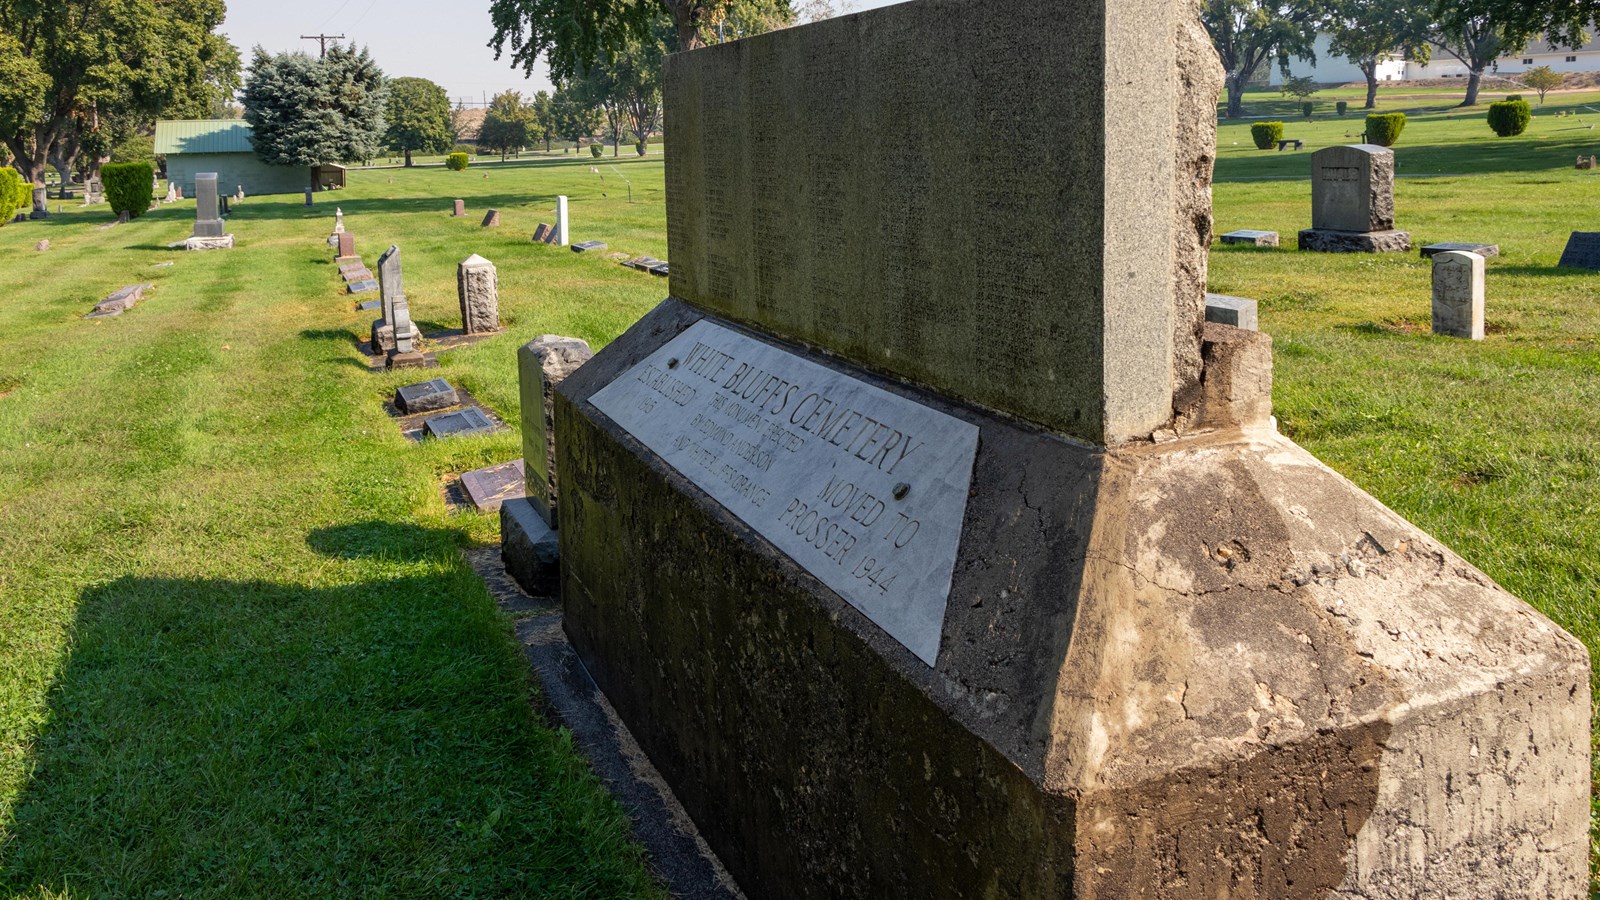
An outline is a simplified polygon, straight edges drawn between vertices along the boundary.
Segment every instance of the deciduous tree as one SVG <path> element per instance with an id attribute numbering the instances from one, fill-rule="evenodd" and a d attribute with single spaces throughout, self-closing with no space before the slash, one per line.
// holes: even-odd
<path id="1" fill-rule="evenodd" d="M 1275 59 L 1287 76 L 1288 62 L 1291 56 L 1314 61 L 1313 43 L 1315 38 L 1317 13 L 1309 0 L 1206 0 L 1202 9 L 1202 20 L 1210 35 L 1227 74 L 1227 117 L 1241 117 L 1243 92 L 1263 65 Z"/>
<path id="2" fill-rule="evenodd" d="M 508 90 L 495 96 L 486 112 L 479 134 L 478 143 L 480 147 L 501 154 L 503 162 L 510 154 L 519 152 L 529 144 L 529 113 L 518 91 Z"/>
<path id="3" fill-rule="evenodd" d="M 1365 109 L 1375 109 L 1379 84 L 1377 74 L 1379 65 L 1389 59 L 1397 58 L 1426 63 L 1431 56 L 1426 36 L 1431 17 L 1432 0 L 1329 0 L 1321 28 L 1329 36 L 1331 53 L 1347 59 L 1361 70 L 1367 82 Z"/>
<path id="4" fill-rule="evenodd" d="M 581 143 L 582 139 L 593 136 L 599 127 L 601 114 L 589 101 L 575 84 L 559 84 L 551 102 L 551 123 L 555 136 L 574 144 L 575 150 Z"/>
<path id="5" fill-rule="evenodd" d="M 1541 30 L 1532 19 L 1508 15 L 1497 5 L 1450 3 L 1435 7 L 1435 20 L 1430 23 L 1426 35 L 1427 42 L 1443 54 L 1453 57 L 1468 68 L 1467 96 L 1459 106 L 1472 106 L 1477 104 L 1483 74 L 1503 55 L 1521 50 Z"/>
<path id="6" fill-rule="evenodd" d="M 390 152 L 403 152 L 407 168 L 413 165 L 412 152 L 435 154 L 447 152 L 453 147 L 455 136 L 448 97 L 442 87 L 427 79 L 412 77 L 400 77 L 389 82 L 384 143 Z"/>
<path id="7" fill-rule="evenodd" d="M 1537 92 L 1542 106 L 1549 91 L 1559 87 L 1564 83 L 1564 76 L 1556 72 L 1547 65 L 1526 71 L 1521 77 L 1522 83 Z"/>

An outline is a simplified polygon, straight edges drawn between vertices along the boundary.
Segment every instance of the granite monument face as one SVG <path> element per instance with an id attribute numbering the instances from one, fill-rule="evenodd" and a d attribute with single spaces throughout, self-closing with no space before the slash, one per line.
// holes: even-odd
<path id="1" fill-rule="evenodd" d="M 1432 256 L 1432 330 L 1436 334 L 1480 341 L 1485 338 L 1485 282 L 1486 260 L 1475 252 L 1447 251 Z"/>
<path id="2" fill-rule="evenodd" d="M 1325 148 L 1312 154 L 1312 228 L 1299 233 L 1299 249 L 1322 252 L 1385 252 L 1408 251 L 1411 246 L 1409 233 L 1395 230 L 1394 193 L 1394 155 L 1392 150 L 1376 145 L 1352 145 Z"/>
<path id="3" fill-rule="evenodd" d="M 475 254 L 458 264 L 458 295 L 465 334 L 483 334 L 496 332 L 501 329 L 498 314 L 498 280 L 496 267 L 488 260 Z"/>
<path id="4" fill-rule="evenodd" d="M 397 351 L 408 361 L 415 350 L 416 333 L 409 317 L 409 306 L 404 295 L 399 247 L 392 245 L 378 260 L 378 280 L 383 312 L 382 317 L 374 322 L 372 333 L 372 348 L 374 353 L 387 353 L 392 360 Z"/>
<path id="5" fill-rule="evenodd" d="M 1600 272 L 1600 232 L 1573 232 L 1558 264 L 1563 267 L 1580 268 Z"/>
<path id="6" fill-rule="evenodd" d="M 221 218 L 216 173 L 200 173 L 195 175 L 196 222 L 193 235 L 186 243 L 186 248 L 192 250 L 227 249 L 233 246 L 233 236 L 226 234 L 225 224 Z"/>
<path id="7" fill-rule="evenodd" d="M 562 624 L 580 660 L 747 896 L 786 898 L 1581 897 L 1588 877 L 1589 665 L 1583 645 L 1272 429 L 1270 336 L 1206 321 L 1205 264 L 1220 66 L 1190 2 L 1107 5 L 1087 0 L 923 0 L 671 56 L 665 74 L 671 297 L 553 389 Z M 1050 148 L 1044 163 L 1017 155 L 1021 144 Z M 530 489 L 540 454 L 526 447 Z"/>

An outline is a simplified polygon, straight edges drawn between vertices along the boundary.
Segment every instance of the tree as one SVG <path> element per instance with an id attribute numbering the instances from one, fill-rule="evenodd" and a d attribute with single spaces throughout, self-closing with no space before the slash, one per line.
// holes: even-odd
<path id="1" fill-rule="evenodd" d="M 1521 79 L 1524 84 L 1538 93 L 1540 104 L 1543 105 L 1546 95 L 1550 90 L 1560 87 L 1564 82 L 1564 76 L 1553 71 L 1549 66 L 1545 65 L 1529 70 L 1522 75 Z"/>
<path id="2" fill-rule="evenodd" d="M 530 140 L 544 143 L 547 154 L 551 149 L 551 143 L 556 135 L 553 126 L 552 99 L 549 91 L 539 90 L 528 104 L 530 112 Z"/>
<path id="3" fill-rule="evenodd" d="M 1244 91 L 1264 63 L 1275 58 L 1286 76 L 1290 56 L 1314 61 L 1315 16 L 1308 0 L 1206 0 L 1200 15 L 1227 72 L 1228 118 L 1234 118 L 1243 115 L 1242 100 Z"/>
<path id="4" fill-rule="evenodd" d="M 500 153 L 503 161 L 512 153 L 519 153 L 529 142 L 528 112 L 519 92 L 508 90 L 495 96 L 486 113 L 480 129 L 478 143 L 481 148 Z"/>
<path id="5" fill-rule="evenodd" d="M 413 166 L 412 153 L 437 154 L 449 151 L 454 146 L 455 136 L 449 101 L 443 88 L 427 79 L 401 76 L 389 82 L 384 143 L 388 151 L 404 153 L 406 167 Z"/>
<path id="6" fill-rule="evenodd" d="M 1367 82 L 1365 109 L 1375 109 L 1379 84 L 1377 73 L 1380 63 L 1395 57 L 1425 63 L 1430 57 L 1426 36 L 1432 9 L 1431 0 L 1330 0 L 1321 27 L 1330 39 L 1330 52 L 1347 59 L 1361 70 Z"/>
<path id="7" fill-rule="evenodd" d="M 258 46 L 242 98 L 246 120 L 252 127 L 251 142 L 258 156 L 269 165 L 312 167 L 324 163 L 369 160 L 380 152 L 384 130 L 383 115 L 387 87 L 385 78 L 365 49 L 335 45 L 319 60 L 300 52 L 271 55 Z"/>
<path id="8" fill-rule="evenodd" d="M 1300 76 L 1287 79 L 1280 88 L 1281 94 L 1293 96 L 1302 102 L 1320 91 L 1320 86 L 1309 76 Z"/>
<path id="9" fill-rule="evenodd" d="M 1482 75 L 1500 56 L 1521 50 L 1542 30 L 1537 19 L 1506 14 L 1498 4 L 1482 5 L 1450 2 L 1436 7 L 1435 18 L 1427 30 L 1426 39 L 1433 47 L 1455 58 L 1467 67 L 1469 72 L 1466 96 L 1460 107 L 1477 105 Z"/>
<path id="10" fill-rule="evenodd" d="M 576 149 L 584 138 L 591 137 L 599 127 L 601 114 L 587 99 L 577 84 L 559 84 L 551 102 L 551 127 L 556 137 L 572 142 Z"/>
<path id="11" fill-rule="evenodd" d="M 632 131 L 635 142 L 643 142 L 659 126 L 662 98 L 662 71 L 670 32 L 664 20 L 655 32 L 645 40 L 630 39 L 621 50 L 603 53 L 574 83 L 578 93 L 587 104 L 603 113 L 614 156 L 619 156 L 622 136 L 625 131 Z"/>
<path id="12" fill-rule="evenodd" d="M 218 96 L 229 94 L 237 83 L 238 53 L 217 31 L 225 12 L 223 0 L 126 0 L 117 3 L 98 0 L 0 0 L 0 115 L 0 136 L 25 178 L 42 183 L 46 166 L 53 165 L 68 179 L 85 147 L 109 148 L 114 139 L 96 132 L 112 123 L 123 129 L 149 126 L 159 116 L 182 117 L 207 109 Z"/>
<path id="13" fill-rule="evenodd" d="M 792 23 L 793 13 L 788 0 L 491 0 L 490 10 L 495 32 L 490 44 L 498 59 L 509 52 L 513 66 L 531 77 L 541 59 L 548 63 L 552 80 L 560 84 L 574 78 L 593 65 L 603 52 L 620 51 L 630 38 L 644 40 L 664 15 L 672 25 L 672 50 L 694 50 L 710 42 L 746 36 Z"/>

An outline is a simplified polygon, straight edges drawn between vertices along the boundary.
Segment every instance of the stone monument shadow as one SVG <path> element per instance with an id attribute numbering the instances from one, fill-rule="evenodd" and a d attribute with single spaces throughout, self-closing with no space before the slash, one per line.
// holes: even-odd
<path id="1" fill-rule="evenodd" d="M 344 559 L 389 558 L 414 558 L 436 552 L 442 541 L 459 546 L 464 545 L 467 539 L 465 530 L 453 528 L 428 528 L 407 523 L 378 520 L 371 520 L 345 525 L 314 529 L 307 533 L 306 544 L 321 555 Z"/>

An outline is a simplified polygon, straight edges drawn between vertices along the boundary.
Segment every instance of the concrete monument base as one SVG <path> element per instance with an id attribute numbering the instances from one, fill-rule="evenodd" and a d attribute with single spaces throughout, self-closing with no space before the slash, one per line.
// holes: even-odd
<path id="1" fill-rule="evenodd" d="M 528 497 L 505 500 L 500 507 L 502 538 L 502 557 L 507 573 L 528 593 L 535 596 L 556 596 L 560 590 L 559 541 L 557 534 L 545 521 Z"/>
<path id="2" fill-rule="evenodd" d="M 224 249 L 233 249 L 235 245 L 234 235 L 228 234 L 219 236 L 195 236 L 188 239 L 184 242 L 184 249 L 192 251 L 204 251 Z"/>
<path id="3" fill-rule="evenodd" d="M 1307 229 L 1299 232 L 1299 249 L 1303 251 L 1335 253 L 1371 253 L 1408 252 L 1411 248 L 1411 235 L 1407 232 L 1395 230 L 1370 232 L 1350 232 L 1321 229 Z"/>
<path id="4" fill-rule="evenodd" d="M 436 358 L 431 354 L 415 350 L 407 352 L 390 351 L 387 356 L 387 368 L 392 369 L 421 368 L 432 368 L 438 365 Z"/>
<path id="5" fill-rule="evenodd" d="M 1065 440 L 749 331 L 740 334 L 975 427 L 981 434 L 967 502 L 934 664 L 930 665 L 746 523 L 590 401 L 700 320 L 739 327 L 670 299 L 562 383 L 555 397 L 564 626 L 583 663 L 736 880 L 750 896 L 797 898 L 882 897 L 1582 897 L 1587 880 L 1590 704 L 1584 646 L 1451 552 L 1270 428 L 1264 335 L 1207 327 L 1204 429 L 1170 441 L 1103 448 Z M 694 380 L 709 357 L 697 352 L 668 362 L 643 390 L 675 405 L 723 387 Z M 535 513 L 502 518 L 546 541 Z M 702 455 L 701 480 L 726 471 Z"/>

